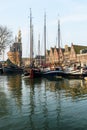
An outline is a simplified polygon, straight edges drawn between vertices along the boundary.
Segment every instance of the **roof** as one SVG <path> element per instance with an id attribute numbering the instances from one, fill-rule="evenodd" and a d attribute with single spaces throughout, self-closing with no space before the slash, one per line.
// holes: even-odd
<path id="1" fill-rule="evenodd" d="M 50 51 L 51 50 L 46 50 L 49 56 Z"/>
<path id="2" fill-rule="evenodd" d="M 87 46 L 75 45 L 73 45 L 73 46 L 75 50 L 76 54 L 80 54 L 80 50 L 85 49 L 87 48 Z"/>

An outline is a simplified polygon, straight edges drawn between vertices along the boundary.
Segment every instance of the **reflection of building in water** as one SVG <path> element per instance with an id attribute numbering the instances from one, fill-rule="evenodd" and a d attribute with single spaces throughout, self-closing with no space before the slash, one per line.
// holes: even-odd
<path id="1" fill-rule="evenodd" d="M 75 87 L 80 87 L 82 84 L 83 86 L 82 81 L 83 80 L 78 80 L 74 79 L 76 80 L 69 80 L 69 86 L 70 88 Z"/>
<path id="2" fill-rule="evenodd" d="M 71 96 L 70 95 L 74 97 L 77 96 L 79 97 L 84 95 L 87 94 L 87 82 L 84 81 L 86 80 L 65 80 L 65 86 L 69 86 L 65 88 L 67 88 L 66 91 L 67 89 L 67 94 L 66 92 L 67 96 Z"/>
<path id="3" fill-rule="evenodd" d="M 63 78 L 62 80 L 52 81 L 47 80 L 46 85 L 46 89 L 51 91 L 54 92 L 57 90 L 61 90 L 63 85 Z"/>
<path id="4" fill-rule="evenodd" d="M 68 96 L 71 97 L 69 96 L 75 97 L 75 96 L 79 97 L 80 96 L 84 96 L 84 94 L 87 94 L 87 81 L 83 80 L 73 79 L 70 80 L 66 79 L 62 79 L 64 80 L 52 81 L 46 80 L 46 86 L 45 84 L 46 88 L 46 91 L 57 92 L 61 91 L 60 92 L 60 93 L 64 92 L 64 95 Z"/>
<path id="5" fill-rule="evenodd" d="M 13 75 L 15 76 L 10 76 L 6 77 L 8 78 L 8 88 L 13 96 L 16 98 L 17 105 L 19 105 L 20 107 L 21 103 L 21 99 L 20 101 L 22 94 L 22 88 L 21 75 Z"/>
<path id="6" fill-rule="evenodd" d="M 26 85 L 30 85 L 31 88 L 33 85 L 37 86 L 35 85 L 40 85 L 42 81 L 42 78 L 37 79 L 39 78 L 33 79 L 25 78 L 27 79 L 24 79 L 25 86 Z"/>
<path id="7" fill-rule="evenodd" d="M 21 87 L 21 75 L 15 75 L 13 76 L 8 76 L 8 85 L 9 89 L 13 90 L 12 89 L 14 90 L 16 87 L 17 89 Z"/>

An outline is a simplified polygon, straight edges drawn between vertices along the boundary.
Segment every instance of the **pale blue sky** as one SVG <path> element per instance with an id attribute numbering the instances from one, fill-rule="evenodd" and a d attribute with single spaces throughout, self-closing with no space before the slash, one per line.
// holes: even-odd
<path id="1" fill-rule="evenodd" d="M 35 54 L 39 52 L 37 52 L 38 40 L 38 36 L 40 32 L 40 36 L 41 48 L 44 48 L 43 43 L 44 16 L 44 12 L 46 11 L 46 15 L 47 23 L 46 21 L 47 31 L 47 49 L 50 49 L 50 47 L 54 47 L 57 43 L 56 44 L 58 18 L 60 19 L 61 31 L 61 47 L 64 47 L 65 44 L 68 44 L 70 46 L 73 41 L 74 44 L 87 45 L 87 0 L 0 0 L 0 23 L 1 25 L 5 25 L 13 32 L 14 38 L 16 34 L 17 35 L 19 29 L 21 29 L 22 34 L 23 52 L 23 57 L 25 57 L 29 55 L 29 50 L 30 52 L 29 45 L 29 24 L 30 7 L 32 11 L 32 13 L 33 19 L 32 19 L 34 27 L 34 50 Z"/>

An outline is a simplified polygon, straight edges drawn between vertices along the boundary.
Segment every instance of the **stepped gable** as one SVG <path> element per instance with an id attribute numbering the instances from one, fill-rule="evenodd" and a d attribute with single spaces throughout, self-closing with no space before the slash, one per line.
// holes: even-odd
<path id="1" fill-rule="evenodd" d="M 52 53 L 54 53 L 54 49 L 55 48 L 51 47 Z"/>

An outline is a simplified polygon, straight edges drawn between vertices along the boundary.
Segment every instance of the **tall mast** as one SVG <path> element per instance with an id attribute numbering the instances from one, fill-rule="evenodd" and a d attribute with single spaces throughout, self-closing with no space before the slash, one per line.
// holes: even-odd
<path id="1" fill-rule="evenodd" d="M 46 13 L 44 13 L 44 50 L 45 62 L 46 64 Z"/>
<path id="2" fill-rule="evenodd" d="M 40 35 L 39 33 L 38 40 L 38 56 L 40 56 Z"/>
<path id="3" fill-rule="evenodd" d="M 33 29 L 32 20 L 32 16 L 31 7 L 30 9 L 30 64 L 32 62 L 33 58 Z"/>
<path id="4" fill-rule="evenodd" d="M 58 59 L 60 64 L 60 20 L 58 20 L 58 56 L 59 58 Z"/>
<path id="5" fill-rule="evenodd" d="M 33 61 L 34 49 L 33 51 L 34 42 L 34 38 L 33 34 L 34 30 L 34 26 L 32 24 L 32 59 Z"/>
<path id="6" fill-rule="evenodd" d="M 39 66 L 41 64 L 41 60 L 40 49 L 40 35 L 39 33 L 38 40 L 38 50 L 39 62 Z"/>

